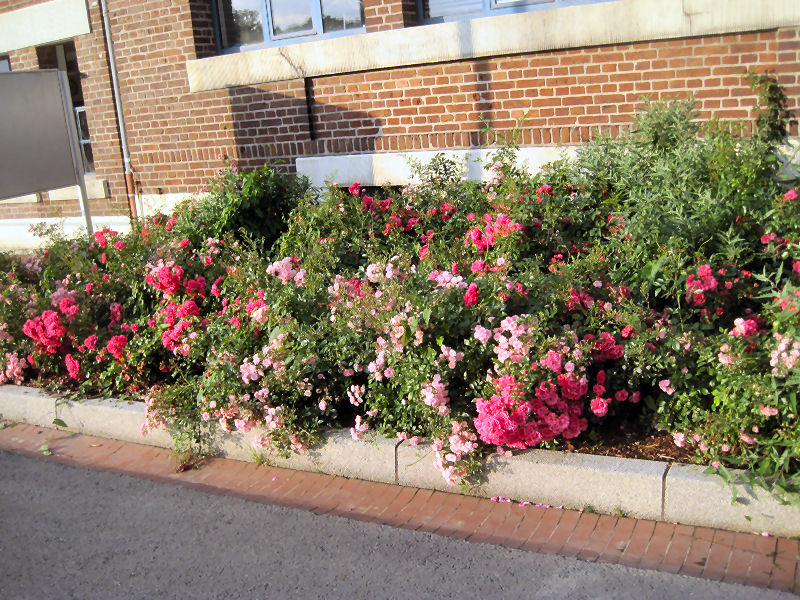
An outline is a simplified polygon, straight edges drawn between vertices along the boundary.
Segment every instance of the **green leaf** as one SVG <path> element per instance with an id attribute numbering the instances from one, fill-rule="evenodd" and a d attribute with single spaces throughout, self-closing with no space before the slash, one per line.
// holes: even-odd
<path id="1" fill-rule="evenodd" d="M 55 418 L 52 422 L 55 426 L 59 427 L 66 428 L 67 426 L 66 422 L 61 419 L 57 418 Z"/>
<path id="2" fill-rule="evenodd" d="M 430 323 L 431 312 L 431 308 L 430 307 L 426 307 L 422 312 L 422 316 L 424 321 L 426 325 Z"/>

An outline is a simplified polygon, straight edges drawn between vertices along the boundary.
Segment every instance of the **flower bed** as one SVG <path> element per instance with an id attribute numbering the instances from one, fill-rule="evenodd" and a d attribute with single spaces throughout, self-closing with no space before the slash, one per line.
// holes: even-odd
<path id="1" fill-rule="evenodd" d="M 411 442 L 431 438 L 437 467 L 450 484 L 474 474 L 481 453 L 539 446 L 550 447 L 585 434 L 604 420 L 642 420 L 672 431 L 676 444 L 693 445 L 699 457 L 724 473 L 726 463 L 777 478 L 777 492 L 798 490 L 797 359 L 800 354 L 797 283 L 800 279 L 799 217 L 795 184 L 778 180 L 774 158 L 784 113 L 768 110 L 755 135 L 742 138 L 714 122 L 698 136 L 688 102 L 651 106 L 632 134 L 587 145 L 575 161 L 562 161 L 534 176 L 515 166 L 512 147 L 497 151 L 488 183 L 465 182 L 459 166 L 440 158 L 419 169 L 420 183 L 400 190 L 328 189 L 321 199 L 302 195 L 303 183 L 266 169 L 246 175 L 228 169 L 212 182 L 210 195 L 185 203 L 174 215 L 153 218 L 127 237 L 103 229 L 91 241 L 54 239 L 41 255 L 4 264 L 1 349 L 6 354 L 3 380 L 19 383 L 34 375 L 84 394 L 135 395 L 149 406 L 144 431 L 168 424 L 181 448 L 199 446 L 212 428 L 258 430 L 255 445 L 263 451 L 300 452 L 315 443 L 323 426 L 348 427 L 356 440 L 375 432 Z M 285 231 L 270 245 L 281 222 Z"/>

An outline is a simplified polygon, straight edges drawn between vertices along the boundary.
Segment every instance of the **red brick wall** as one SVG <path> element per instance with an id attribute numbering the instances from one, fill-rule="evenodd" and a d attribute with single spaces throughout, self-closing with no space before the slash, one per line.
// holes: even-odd
<path id="1" fill-rule="evenodd" d="M 722 118 L 748 119 L 755 97 L 740 75 L 746 70 L 774 71 L 789 95 L 792 109 L 800 108 L 800 28 L 533 53 L 321 77 L 197 93 L 189 92 L 184 61 L 214 54 L 209 7 L 203 0 L 109 0 L 130 152 L 138 189 L 145 194 L 194 192 L 222 164 L 221 156 L 237 157 L 244 168 L 282 160 L 291 169 L 296 156 L 350 153 L 474 147 L 481 143 L 482 116 L 500 133 L 510 131 L 525 114 L 521 130 L 523 146 L 587 141 L 598 126 L 615 133 L 631 121 L 643 95 L 664 99 L 696 94 L 703 117 L 713 112 Z M 91 7 L 92 33 L 75 39 L 83 81 L 98 174 L 110 181 L 114 200 L 97 208 L 122 214 L 127 210 L 121 154 L 115 123 L 99 8 Z M 365 3 L 365 9 L 391 7 L 368 17 L 368 29 L 397 27 L 413 16 L 402 0 L 376 0 Z M 78 209 L 75 202 L 51 208 L 46 205 L 0 206 L 0 218 Z M 35 60 L 35 51 L 12 52 L 12 69 Z"/>
<path id="2" fill-rule="evenodd" d="M 365 27 L 368 32 L 379 31 L 409 27 L 417 24 L 417 5 L 415 0 L 364 0 L 364 9 Z"/>

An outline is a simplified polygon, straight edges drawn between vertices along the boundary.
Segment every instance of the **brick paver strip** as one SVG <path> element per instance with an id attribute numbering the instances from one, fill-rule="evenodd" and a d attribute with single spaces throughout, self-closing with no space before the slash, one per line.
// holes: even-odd
<path id="1" fill-rule="evenodd" d="M 584 559 L 611 562 L 800 593 L 800 545 L 797 540 L 612 516 L 502 502 L 444 492 L 405 487 L 215 458 L 204 461 L 199 467 L 176 474 L 176 461 L 170 450 L 21 424 L 0 428 L 0 449 L 56 462 L 135 476 L 248 499 L 413 529 L 476 542 L 485 542 L 531 551 L 559 553 Z M 48 446 L 51 456 L 43 455 L 43 443 Z"/>
<path id="2" fill-rule="evenodd" d="M 755 537 L 751 534 L 737 532 L 734 539 L 734 543 L 732 547 L 732 552 L 723 581 L 737 583 L 746 583 L 748 576 L 749 568 L 753 558 Z"/>
<path id="3" fill-rule="evenodd" d="M 592 538 L 592 534 L 599 520 L 599 515 L 590 513 L 581 514 L 578 522 L 571 534 L 569 538 L 561 549 L 560 554 L 571 556 L 577 556 L 583 548 Z"/>
<path id="4" fill-rule="evenodd" d="M 664 560 L 673 536 L 675 527 L 671 524 L 662 522 L 657 522 L 647 547 L 641 557 L 640 561 L 636 566 L 646 569 L 656 569 L 661 565 Z"/>
<path id="5" fill-rule="evenodd" d="M 524 511 L 523 517 L 514 533 L 509 539 L 506 546 L 517 549 L 521 548 L 526 541 L 531 537 L 539 526 L 544 516 L 548 510 L 542 507 L 530 506 Z"/>
<path id="6" fill-rule="evenodd" d="M 578 557 L 584 560 L 616 563 L 627 545 L 636 522 L 634 519 L 624 518 L 607 515 L 600 515 L 597 523 L 589 539 L 580 551 Z"/>
<path id="7" fill-rule="evenodd" d="M 510 511 L 505 520 L 497 527 L 493 533 L 488 536 L 486 543 L 498 545 L 505 545 L 507 541 L 511 538 L 524 517 L 525 508 L 514 504 L 510 504 Z"/>
<path id="8" fill-rule="evenodd" d="M 507 503 L 495 503 L 485 520 L 480 524 L 473 534 L 466 538 L 469 541 L 480 543 L 485 542 L 503 522 L 508 517 L 511 512 L 511 506 Z"/>
<path id="9" fill-rule="evenodd" d="M 538 552 L 551 535 L 557 526 L 565 511 L 558 509 L 545 509 L 546 511 L 535 530 L 531 533 L 529 537 L 520 547 L 520 549 Z"/>
<path id="10" fill-rule="evenodd" d="M 540 549 L 540 552 L 549 553 L 557 553 L 568 539 L 577 524 L 581 514 L 579 511 L 564 510 L 561 518 L 550 536 L 544 543 Z"/>
<path id="11" fill-rule="evenodd" d="M 491 508 L 484 499 L 467 496 L 463 496 L 459 509 L 449 516 L 447 520 L 441 521 L 438 527 L 430 532 L 438 535 L 463 539 L 472 534 L 488 515 Z"/>
<path id="12" fill-rule="evenodd" d="M 433 499 L 438 503 L 427 514 L 422 516 L 416 529 L 427 532 L 431 532 L 439 528 L 440 524 L 449 520 L 458 512 L 459 507 L 462 503 L 464 497 L 460 494 L 439 492 L 434 494 Z"/>
<path id="13" fill-rule="evenodd" d="M 703 568 L 701 572 L 702 577 L 711 579 L 722 580 L 725 575 L 728 563 L 733 552 L 732 545 L 722 544 L 714 542 L 711 545 Z"/>
<path id="14" fill-rule="evenodd" d="M 769 583 L 770 588 L 781 590 L 790 590 L 794 587 L 795 573 L 800 577 L 800 565 L 798 565 L 798 555 L 800 552 L 800 545 L 797 540 L 792 540 L 781 538 L 777 540 L 777 548 L 775 560 L 775 565 L 772 572 L 772 577 Z"/>
<path id="15" fill-rule="evenodd" d="M 659 567 L 660 570 L 675 574 L 678 573 L 685 560 L 693 539 L 690 534 L 683 533 L 676 529 L 674 533 L 668 549 L 662 563 Z M 727 549 L 728 556 L 730 553 L 730 547 L 722 546 Z M 723 565 L 723 575 L 724 571 L 726 565 Z"/>

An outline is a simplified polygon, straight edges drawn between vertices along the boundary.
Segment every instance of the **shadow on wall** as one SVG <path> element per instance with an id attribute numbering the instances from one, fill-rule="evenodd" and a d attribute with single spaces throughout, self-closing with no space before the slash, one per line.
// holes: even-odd
<path id="1" fill-rule="evenodd" d="M 380 119 L 349 107 L 314 102 L 312 81 L 308 79 L 280 82 L 281 93 L 254 86 L 243 86 L 229 89 L 229 96 L 233 132 L 240 166 L 247 169 L 259 167 L 266 163 L 291 171 L 295 171 L 295 159 L 300 156 L 364 153 L 375 151 L 375 142 L 383 133 Z"/>

